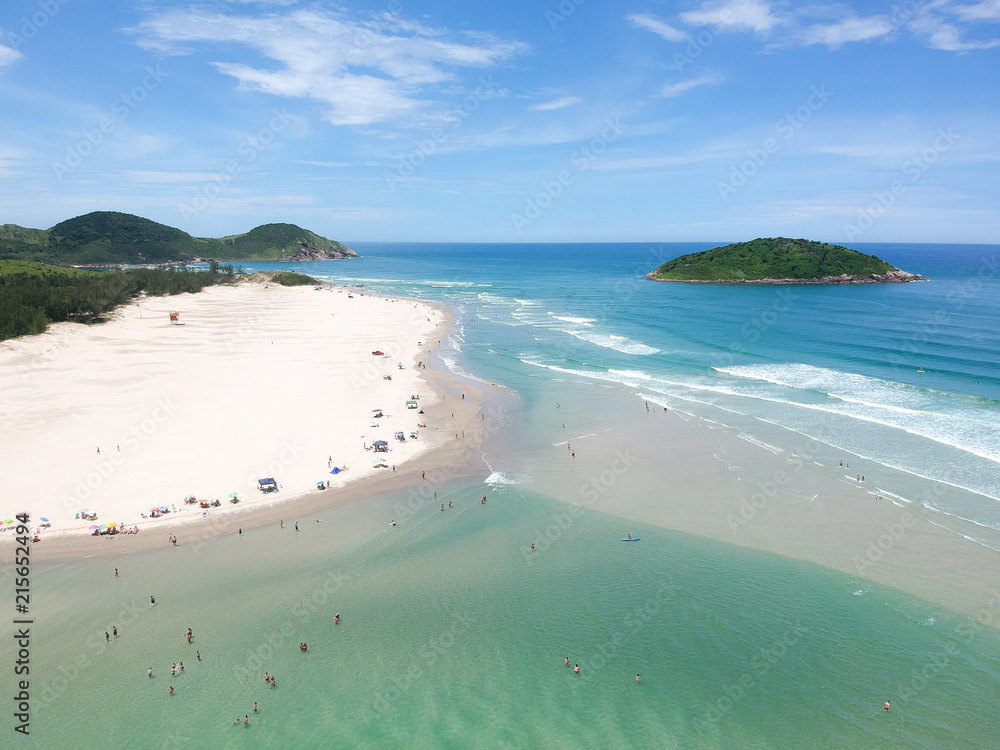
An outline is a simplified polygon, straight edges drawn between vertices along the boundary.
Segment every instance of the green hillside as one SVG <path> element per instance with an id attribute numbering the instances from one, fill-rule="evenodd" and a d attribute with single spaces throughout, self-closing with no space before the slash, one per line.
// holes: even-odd
<path id="1" fill-rule="evenodd" d="M 13 259 L 63 265 L 163 264 L 198 260 L 309 260 L 356 257 L 356 253 L 339 243 L 292 224 L 282 223 L 262 225 L 246 233 L 218 239 L 193 237 L 184 231 L 134 215 L 110 211 L 98 211 L 66 220 L 47 230 L 25 228 L 12 224 L 0 225 L 0 259 Z"/>
<path id="2" fill-rule="evenodd" d="M 140 217 L 119 212 L 99 211 L 64 221 L 48 230 L 48 256 L 57 263 L 92 264 L 125 262 L 130 263 L 163 263 L 195 257 L 199 246 L 191 236 L 181 230 Z"/>
<path id="3" fill-rule="evenodd" d="M 312 250 L 325 250 L 338 251 L 347 255 L 354 254 L 340 243 L 323 237 L 292 224 L 284 223 L 272 223 L 259 226 L 245 234 L 225 237 L 218 241 L 222 247 L 212 256 L 221 259 L 247 259 L 274 260 Z"/>
<path id="4" fill-rule="evenodd" d="M 648 276 L 655 280 L 735 282 L 768 279 L 784 279 L 807 280 L 840 275 L 859 276 L 882 275 L 898 269 L 873 255 L 867 255 L 844 247 L 802 239 L 774 238 L 760 238 L 749 242 L 738 243 L 679 257 L 661 265 Z"/>

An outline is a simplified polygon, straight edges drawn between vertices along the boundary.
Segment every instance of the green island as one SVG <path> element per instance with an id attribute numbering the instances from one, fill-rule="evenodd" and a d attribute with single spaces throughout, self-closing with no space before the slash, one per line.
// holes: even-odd
<path id="1" fill-rule="evenodd" d="M 925 280 L 923 276 L 902 271 L 873 255 L 867 255 L 845 247 L 808 240 L 780 238 L 760 238 L 678 257 L 661 265 L 647 275 L 646 279 L 670 282 L 737 284 L 829 284 L 896 283 Z"/>
<path id="2" fill-rule="evenodd" d="M 0 225 L 0 259 L 31 261 L 58 265 L 92 266 L 96 267 L 217 261 L 306 261 L 357 257 L 357 253 L 339 243 L 292 224 L 274 223 L 259 226 L 245 233 L 218 238 L 197 238 L 179 229 L 131 214 L 111 211 L 97 211 L 63 221 L 46 230 L 22 227 L 14 224 Z"/>

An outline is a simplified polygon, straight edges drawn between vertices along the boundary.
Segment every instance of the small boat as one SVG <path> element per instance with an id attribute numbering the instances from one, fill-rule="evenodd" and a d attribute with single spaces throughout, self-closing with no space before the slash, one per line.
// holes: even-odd
<path id="1" fill-rule="evenodd" d="M 621 541 L 626 542 L 635 541 L 639 541 L 641 537 L 635 536 L 637 537 L 633 537 L 621 538 Z"/>

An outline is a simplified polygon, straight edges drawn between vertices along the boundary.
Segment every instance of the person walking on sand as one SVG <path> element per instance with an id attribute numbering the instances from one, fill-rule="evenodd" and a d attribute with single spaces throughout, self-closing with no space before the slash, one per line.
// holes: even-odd
<path id="1" fill-rule="evenodd" d="M 119 577 L 119 573 L 117 568 L 115 568 L 114 575 L 115 577 Z"/>
<path id="2" fill-rule="evenodd" d="M 201 658 L 200 655 L 200 651 L 196 651 L 196 656 L 198 661 L 199 660 L 200 662 Z"/>
<path id="3" fill-rule="evenodd" d="M 257 702 L 254 702 L 253 710 L 255 714 L 259 712 L 258 711 Z"/>
<path id="4" fill-rule="evenodd" d="M 117 628 L 116 626 L 113 626 L 113 629 L 112 633 L 113 637 L 118 637 Z"/>
<path id="5" fill-rule="evenodd" d="M 152 678 L 153 676 L 153 671 L 151 667 L 148 670 L 147 675 L 148 673 L 148 677 Z"/>
<path id="6" fill-rule="evenodd" d="M 295 526 L 294 527 L 297 532 L 299 529 L 298 524 L 299 523 L 295 522 Z"/>
<path id="7" fill-rule="evenodd" d="M 109 642 L 110 640 L 110 636 L 108 632 L 106 630 L 105 634 L 106 638 L 106 642 Z"/>

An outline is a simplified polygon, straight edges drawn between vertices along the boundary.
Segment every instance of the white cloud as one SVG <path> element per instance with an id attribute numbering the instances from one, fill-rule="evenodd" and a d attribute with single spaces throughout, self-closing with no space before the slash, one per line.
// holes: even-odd
<path id="1" fill-rule="evenodd" d="M 973 5 L 957 6 L 949 9 L 965 21 L 1000 21 L 1000 0 L 985 0 Z"/>
<path id="2" fill-rule="evenodd" d="M 0 68 L 12 63 L 21 58 L 22 54 L 18 51 L 12 48 L 0 44 Z"/>
<path id="3" fill-rule="evenodd" d="M 682 42 L 690 39 L 690 35 L 683 31 L 675 28 L 658 18 L 649 14 L 632 14 L 627 16 L 627 20 L 631 21 L 634 25 L 652 32 L 669 41 L 674 42 Z"/>
<path id="4" fill-rule="evenodd" d="M 809 26 L 801 30 L 798 35 L 798 39 L 803 45 L 824 44 L 831 48 L 837 48 L 848 42 L 866 41 L 884 36 L 893 31 L 894 26 L 888 16 L 875 16 L 866 18 L 850 17 L 833 24 L 818 24 Z"/>
<path id="5" fill-rule="evenodd" d="M 167 171 L 150 171 L 128 170 L 121 173 L 124 178 L 130 182 L 151 184 L 180 183 L 196 183 L 212 181 L 218 179 L 218 174 L 214 173 Z"/>
<path id="6" fill-rule="evenodd" d="M 475 45 L 448 40 L 446 33 L 385 13 L 364 24 L 336 12 L 318 8 L 279 11 L 258 17 L 209 12 L 193 8 L 172 10 L 154 14 L 131 31 L 139 36 L 139 44 L 147 49 L 176 54 L 188 52 L 184 45 L 241 45 L 252 49 L 278 65 L 256 67 L 223 59 L 213 63 L 218 71 L 236 79 L 243 90 L 263 92 L 278 96 L 308 98 L 328 104 L 327 120 L 334 125 L 364 125 L 414 116 L 431 103 L 420 96 L 424 88 L 457 79 L 456 68 L 483 68 L 496 65 L 528 49 L 521 42 L 498 40 L 475 34 Z"/>
<path id="7" fill-rule="evenodd" d="M 680 95 L 694 88 L 704 85 L 715 85 L 720 83 L 725 80 L 724 76 L 714 73 L 710 73 L 689 80 L 674 84 L 667 84 L 662 87 L 659 92 L 659 96 L 668 98 Z"/>
<path id="8" fill-rule="evenodd" d="M 333 167 L 335 168 L 352 166 L 351 162 L 338 162 L 324 161 L 302 160 L 293 160 L 294 163 L 313 166 L 326 167 Z"/>
<path id="9" fill-rule="evenodd" d="M 697 26 L 715 26 L 722 30 L 751 30 L 759 33 L 768 31 L 781 21 L 771 13 L 769 4 L 758 0 L 707 0 L 700 5 L 700 10 L 684 12 L 679 15 L 686 24 Z"/>
<path id="10" fill-rule="evenodd" d="M 985 42 L 979 41 L 963 41 L 962 36 L 962 31 L 951 23 L 945 21 L 939 17 L 926 12 L 914 19 L 908 26 L 915 32 L 928 38 L 928 46 L 935 49 L 959 52 L 964 51 L 989 49 L 1000 45 L 1000 39 L 994 39 Z"/>
<path id="11" fill-rule="evenodd" d="M 579 97 L 563 97 L 551 101 L 529 106 L 528 109 L 535 111 L 551 111 L 561 109 L 581 102 L 583 100 Z"/>

